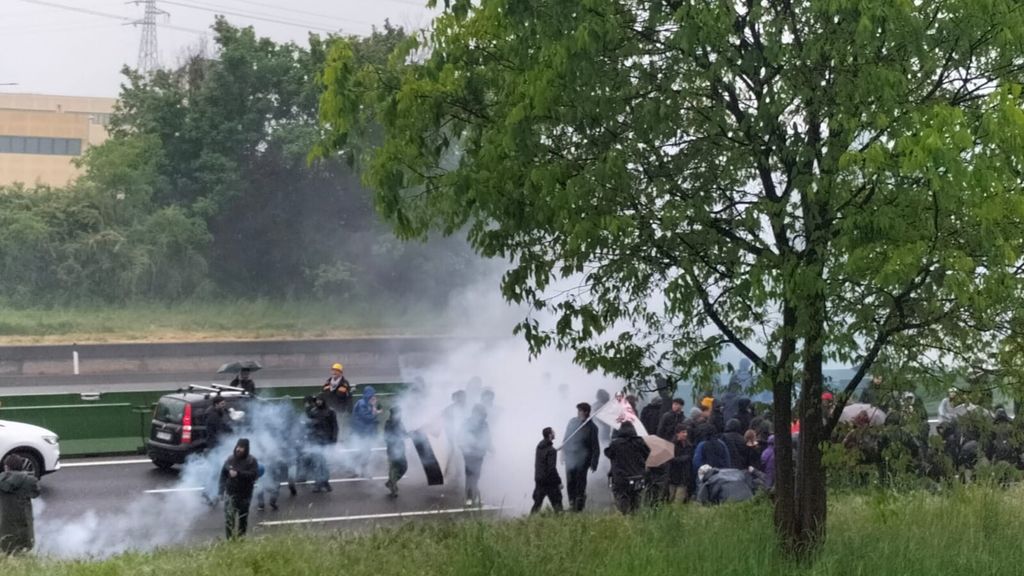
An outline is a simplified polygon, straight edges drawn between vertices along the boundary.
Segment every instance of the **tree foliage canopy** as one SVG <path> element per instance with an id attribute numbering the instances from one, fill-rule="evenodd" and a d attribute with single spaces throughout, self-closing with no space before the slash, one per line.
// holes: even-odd
<path id="1" fill-rule="evenodd" d="M 0 218 L 11 223 L 0 234 L 5 261 L 0 263 L 0 296 L 20 304 L 93 300 L 118 302 L 134 298 L 169 300 L 209 296 L 327 298 L 343 301 L 397 300 L 414 291 L 416 301 L 442 302 L 467 271 L 473 255 L 460 240 L 435 241 L 429 246 L 399 244 L 374 211 L 370 195 L 340 158 L 309 162 L 309 151 L 322 135 L 318 123 L 318 74 L 324 62 L 326 40 L 313 35 L 306 46 L 260 38 L 252 28 L 237 28 L 220 18 L 213 26 L 217 49 L 192 53 L 178 67 L 144 75 L 126 68 L 124 85 L 110 125 L 111 137 L 104 144 L 89 149 L 81 163 L 87 173 L 67 190 L 8 190 L 0 204 L 11 207 Z M 401 29 L 387 26 L 368 37 L 353 40 L 363 62 L 376 58 L 380 63 L 406 35 Z"/>
<path id="2" fill-rule="evenodd" d="M 346 44 L 331 48 L 321 115 L 332 147 L 356 156 L 382 210 L 405 237 L 469 227 L 472 244 L 485 255 L 509 257 L 515 264 L 502 283 L 506 297 L 556 314 L 553 327 L 528 317 L 520 327 L 534 346 L 574 348 L 580 364 L 634 379 L 662 370 L 688 376 L 714 374 L 723 348 L 731 345 L 755 362 L 776 395 L 776 431 L 788 426 L 793 377 L 802 377 L 800 481 L 783 454 L 779 525 L 799 541 L 824 529 L 824 499 L 817 442 L 824 432 L 819 397 L 823 362 L 843 362 L 860 368 L 843 401 L 875 361 L 961 365 L 987 362 L 1018 322 L 1024 259 L 1024 109 L 1024 5 L 1014 0 L 808 0 L 715 2 L 683 0 L 449 0 L 430 33 L 404 43 L 385 66 L 361 64 Z"/>

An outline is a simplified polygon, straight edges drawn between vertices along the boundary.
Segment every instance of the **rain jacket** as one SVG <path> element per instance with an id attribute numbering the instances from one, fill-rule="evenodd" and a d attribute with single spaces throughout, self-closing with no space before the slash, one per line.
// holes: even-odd
<path id="1" fill-rule="evenodd" d="M 748 459 L 746 453 L 746 445 L 744 437 L 742 433 L 740 422 L 736 419 L 727 421 L 725 433 L 721 437 L 729 452 L 730 468 L 740 469 L 745 468 L 745 464 Z"/>
<path id="2" fill-rule="evenodd" d="M 314 444 L 323 445 L 333 444 L 337 442 L 338 434 L 338 429 L 336 415 L 334 411 L 326 406 L 314 406 L 306 412 L 309 419 L 309 438 Z"/>
<path id="3" fill-rule="evenodd" d="M 775 435 L 770 435 L 767 441 L 767 446 L 761 455 L 761 470 L 764 472 L 766 488 L 772 488 L 774 484 L 775 474 Z"/>
<path id="4" fill-rule="evenodd" d="M 376 390 L 371 386 L 366 386 L 363 391 L 363 396 L 356 403 L 353 410 L 352 430 L 356 435 L 369 436 L 376 434 L 378 425 L 378 417 L 370 400 L 376 396 Z"/>
<path id="5" fill-rule="evenodd" d="M 226 460 L 222 468 L 220 476 L 220 492 L 235 500 L 250 500 L 254 490 L 254 486 L 259 476 L 259 466 L 257 460 L 249 454 L 249 442 L 245 439 L 240 439 L 236 447 L 241 446 L 245 448 L 244 456 L 238 456 L 233 453 Z M 233 468 L 238 474 L 232 478 L 229 472 Z"/>
<path id="6" fill-rule="evenodd" d="M 701 466 L 706 464 L 716 468 L 732 468 L 732 463 L 728 447 L 724 441 L 717 435 L 698 444 L 694 455 L 692 469 L 694 476 Z"/>
<path id="7" fill-rule="evenodd" d="M 700 482 L 697 496 L 697 500 L 703 504 L 719 504 L 727 502 L 739 502 L 749 500 L 754 496 L 754 484 L 751 475 L 745 471 L 732 469 L 721 470 L 717 469 L 711 469 Z"/>
<path id="8" fill-rule="evenodd" d="M 646 460 L 651 450 L 644 440 L 636 434 L 635 429 L 629 422 L 622 424 L 609 445 L 604 452 L 611 462 L 611 477 L 613 486 L 619 487 L 628 485 L 630 481 L 643 476 L 646 468 Z"/>
<path id="9" fill-rule="evenodd" d="M 30 551 L 34 545 L 34 529 L 31 499 L 39 496 L 40 492 L 37 479 L 31 473 L 22 471 L 10 471 L 0 473 L 0 554 L 12 554 L 24 551 Z"/>

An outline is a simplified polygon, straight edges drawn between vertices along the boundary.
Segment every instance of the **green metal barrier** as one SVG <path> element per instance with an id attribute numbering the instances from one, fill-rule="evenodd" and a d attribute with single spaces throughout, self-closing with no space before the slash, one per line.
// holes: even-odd
<path id="1" fill-rule="evenodd" d="M 148 434 L 154 406 L 160 397 L 174 390 L 167 391 L 102 393 L 90 400 L 83 394 L 64 394 L 0 396 L 0 418 L 40 426 L 50 430 L 59 436 L 62 456 L 81 456 L 143 452 L 143 443 Z M 304 396 L 318 394 L 319 386 L 307 387 L 268 388 L 259 390 L 260 396 L 268 400 L 276 400 L 288 397 L 299 407 Z M 373 384 L 385 401 L 403 388 L 403 383 Z"/>

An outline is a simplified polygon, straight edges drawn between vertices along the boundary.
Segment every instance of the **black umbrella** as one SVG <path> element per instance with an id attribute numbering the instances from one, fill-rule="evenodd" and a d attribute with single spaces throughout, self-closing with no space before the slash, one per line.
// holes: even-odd
<path id="1" fill-rule="evenodd" d="M 237 373 L 243 370 L 247 370 L 253 372 L 260 370 L 262 367 L 258 362 L 250 360 L 246 360 L 244 361 L 237 361 L 225 364 L 221 366 L 217 373 L 221 374 L 228 373 Z"/>

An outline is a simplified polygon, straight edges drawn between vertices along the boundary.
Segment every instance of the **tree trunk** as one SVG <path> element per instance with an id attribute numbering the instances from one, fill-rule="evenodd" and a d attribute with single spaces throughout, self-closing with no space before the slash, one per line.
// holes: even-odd
<path id="1" fill-rule="evenodd" d="M 825 306 L 821 303 L 810 303 L 805 309 L 808 316 L 802 324 L 803 347 L 802 354 L 803 374 L 798 415 L 800 422 L 799 448 L 794 462 L 792 437 L 790 433 L 792 390 L 792 370 L 779 370 L 773 376 L 773 392 L 775 407 L 776 498 L 774 515 L 775 525 L 783 549 L 797 560 L 812 560 L 824 541 L 826 532 L 826 476 L 822 464 L 821 444 L 826 438 L 820 399 L 823 389 L 823 354 Z"/>
<path id="2" fill-rule="evenodd" d="M 793 306 L 783 305 L 783 335 L 777 364 L 771 376 L 773 392 L 775 444 L 775 498 L 774 520 L 776 531 L 784 548 L 790 550 L 798 532 L 796 491 L 795 486 L 795 464 L 793 456 L 793 444 L 790 432 L 791 417 L 793 373 L 790 363 L 796 346 L 795 330 L 796 318 Z"/>

